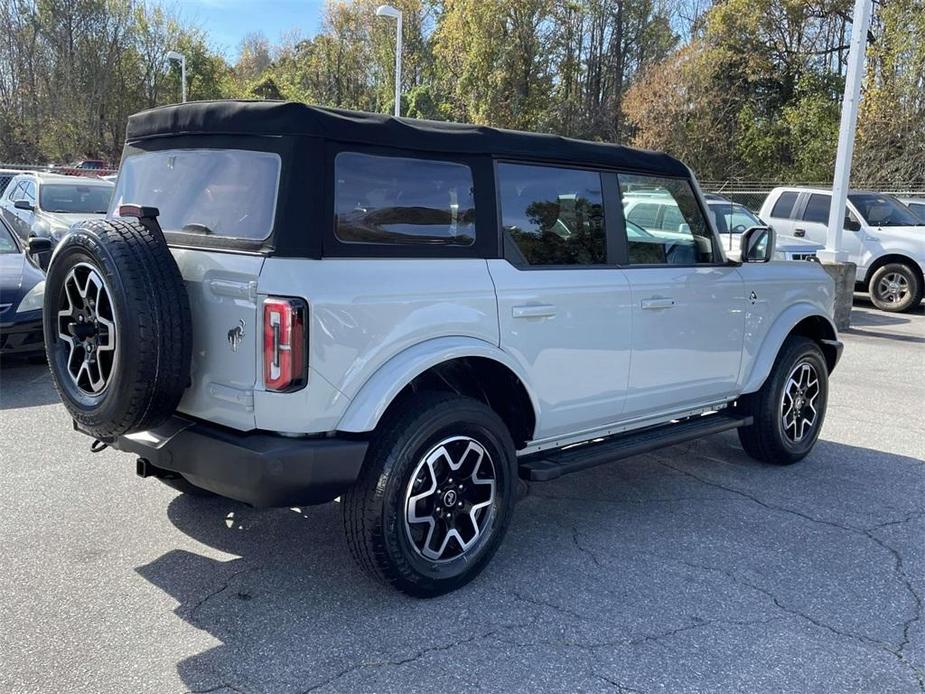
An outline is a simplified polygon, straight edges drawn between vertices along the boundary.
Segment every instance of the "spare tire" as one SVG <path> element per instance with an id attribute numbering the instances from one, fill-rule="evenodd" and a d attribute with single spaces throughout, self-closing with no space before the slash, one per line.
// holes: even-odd
<path id="1" fill-rule="evenodd" d="M 74 227 L 56 248 L 46 279 L 44 305 L 44 327 L 46 351 L 55 386 L 63 402 L 79 428 L 103 440 L 154 427 L 173 413 L 189 381 L 191 350 L 191 323 L 189 301 L 180 273 L 159 229 L 150 230 L 136 220 L 115 219 L 87 221 Z"/>

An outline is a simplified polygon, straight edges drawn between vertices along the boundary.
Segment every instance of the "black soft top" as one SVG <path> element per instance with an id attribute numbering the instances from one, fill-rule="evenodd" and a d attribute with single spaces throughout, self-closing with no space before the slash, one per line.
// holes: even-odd
<path id="1" fill-rule="evenodd" d="M 581 165 L 585 164 L 634 170 L 674 177 L 688 177 L 690 173 L 685 165 L 671 156 L 661 153 L 552 135 L 500 129 L 485 126 L 393 117 L 384 115 L 308 105 L 294 102 L 223 100 L 195 102 L 161 107 L 134 114 L 128 120 L 127 140 L 131 142 L 151 138 L 180 135 L 200 135 L 306 136 L 343 142 L 433 152 L 492 155 L 501 158 L 534 159 Z"/>

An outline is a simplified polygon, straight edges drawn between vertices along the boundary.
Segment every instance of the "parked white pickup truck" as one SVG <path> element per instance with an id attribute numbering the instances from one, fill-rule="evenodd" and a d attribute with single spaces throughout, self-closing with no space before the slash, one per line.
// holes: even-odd
<path id="1" fill-rule="evenodd" d="M 866 191 L 849 191 L 842 241 L 850 262 L 857 264 L 856 281 L 860 290 L 870 292 L 871 301 L 881 310 L 893 312 L 908 311 L 920 305 L 925 287 L 925 223 L 905 206 L 890 195 Z M 825 189 L 779 187 L 772 190 L 762 205 L 760 215 L 781 232 L 825 244 L 831 200 L 831 190 Z"/>
<path id="2" fill-rule="evenodd" d="M 272 102 L 200 102 L 156 109 L 132 116 L 109 220 L 79 225 L 56 246 L 47 277 L 44 308 L 47 351 L 56 386 L 79 431 L 136 457 L 138 472 L 190 493 L 215 493 L 258 506 L 292 506 L 340 500 L 349 546 L 362 568 L 407 593 L 427 597 L 457 588 L 476 576 L 498 548 L 513 514 L 517 477 L 538 481 L 693 438 L 736 428 L 746 452 L 765 463 L 791 464 L 810 454 L 824 423 L 829 379 L 842 351 L 832 321 L 833 283 L 816 263 L 771 262 L 774 232 L 762 226 L 742 232 L 741 262 L 727 260 L 690 169 L 667 155 L 563 138 Z M 626 222 L 622 198 L 647 188 L 671 195 L 683 221 L 671 233 Z"/>

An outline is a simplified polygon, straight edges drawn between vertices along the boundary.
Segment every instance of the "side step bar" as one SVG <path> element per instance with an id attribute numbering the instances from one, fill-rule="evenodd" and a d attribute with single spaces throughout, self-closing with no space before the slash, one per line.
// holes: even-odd
<path id="1" fill-rule="evenodd" d="M 539 453 L 523 458 L 519 461 L 519 473 L 521 478 L 533 481 L 549 481 L 570 473 L 714 434 L 752 424 L 752 417 L 718 413 L 694 417 L 677 422 L 610 437 L 595 443 L 582 444 L 571 447 Z"/>

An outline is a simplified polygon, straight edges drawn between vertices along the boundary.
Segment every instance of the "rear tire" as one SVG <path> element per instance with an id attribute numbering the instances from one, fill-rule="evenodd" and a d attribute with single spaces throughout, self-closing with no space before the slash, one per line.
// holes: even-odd
<path id="1" fill-rule="evenodd" d="M 902 312 L 910 310 L 918 306 L 923 296 L 923 287 L 918 275 L 911 267 L 902 263 L 889 263 L 877 269 L 871 276 L 868 289 L 872 303 L 879 309 L 888 312 Z"/>
<path id="2" fill-rule="evenodd" d="M 828 368 L 823 354 L 817 343 L 806 337 L 790 336 L 781 348 L 774 366 L 765 383 L 758 392 L 742 397 L 737 404 L 742 413 L 753 417 L 753 424 L 738 429 L 739 439 L 746 452 L 752 457 L 763 462 L 781 465 L 793 464 L 807 456 L 815 444 L 824 422 L 828 390 Z"/>
<path id="3" fill-rule="evenodd" d="M 454 394 L 433 392 L 413 395 L 390 411 L 374 433 L 360 477 L 342 501 L 343 518 L 348 545 L 356 562 L 373 577 L 415 597 L 432 597 L 457 589 L 477 576 L 495 553 L 506 532 L 513 510 L 517 478 L 514 445 L 508 430 L 496 413 L 480 401 Z"/>

